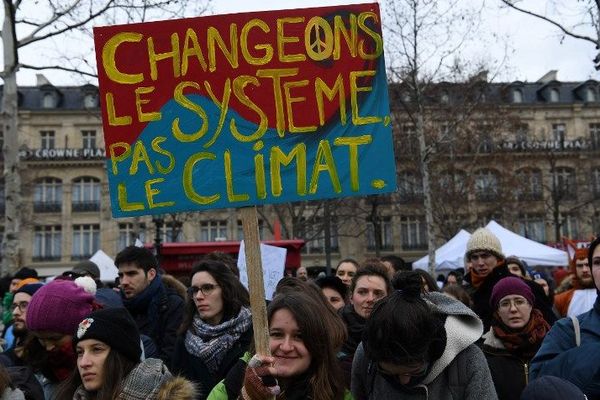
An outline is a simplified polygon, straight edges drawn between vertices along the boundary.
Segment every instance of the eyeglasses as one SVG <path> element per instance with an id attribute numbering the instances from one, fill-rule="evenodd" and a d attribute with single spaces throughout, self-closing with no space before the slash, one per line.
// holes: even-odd
<path id="1" fill-rule="evenodd" d="M 492 254 L 485 252 L 480 253 L 471 254 L 468 258 L 472 261 L 476 261 L 479 259 L 485 260 L 489 258 L 491 255 Z"/>
<path id="2" fill-rule="evenodd" d="M 21 312 L 25 312 L 26 311 L 29 304 L 30 303 L 26 301 L 22 301 L 17 303 L 12 303 L 10 307 L 10 312 L 12 313 L 18 307 Z"/>
<path id="3" fill-rule="evenodd" d="M 200 287 L 196 286 L 192 286 L 187 289 L 187 292 L 190 297 L 195 297 L 199 290 L 204 296 L 208 296 L 220 285 L 214 284 L 208 284 L 208 283 L 200 286 Z"/>
<path id="4" fill-rule="evenodd" d="M 505 310 L 509 310 L 513 304 L 516 308 L 522 308 L 528 305 L 529 304 L 527 300 L 523 298 L 516 298 L 514 299 L 508 299 L 504 300 L 499 303 L 499 309 Z"/>
<path id="5" fill-rule="evenodd" d="M 418 377 L 422 376 L 426 373 L 430 363 L 424 362 L 419 366 L 418 366 L 412 370 L 407 372 L 398 373 L 389 371 L 384 369 L 377 363 L 377 370 L 380 374 L 385 375 L 391 377 L 396 377 L 400 376 L 405 377 Z"/>

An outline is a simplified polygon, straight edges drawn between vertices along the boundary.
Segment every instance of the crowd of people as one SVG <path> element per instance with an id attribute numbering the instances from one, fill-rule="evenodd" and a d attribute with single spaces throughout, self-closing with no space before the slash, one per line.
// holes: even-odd
<path id="1" fill-rule="evenodd" d="M 410 399 L 469 400 L 600 399 L 600 305 L 597 294 L 600 289 L 600 238 L 574 253 L 569 272 L 560 282 L 541 271 L 531 270 L 519 257 L 505 257 L 500 242 L 488 229 L 476 229 L 466 246 L 465 271 L 453 271 L 436 279 L 423 270 L 411 271 L 400 257 L 390 256 L 358 262 L 350 258 L 340 261 L 333 276 L 310 277 L 306 268 L 299 267 L 295 277 L 283 277 L 267 307 L 268 354 L 256 354 L 253 342 L 254 329 L 248 291 L 240 281 L 235 260 L 225 254 L 211 253 L 192 268 L 187 286 L 162 271 L 156 258 L 147 249 L 131 246 L 122 250 L 115 259 L 119 280 L 115 287 L 104 285 L 97 265 L 87 260 L 45 284 L 33 269 L 24 268 L 6 279 L 3 300 L 3 351 L 0 355 L 0 399 L 62 400 L 155 399 L 195 400 L 248 399 L 306 399 L 325 400 Z"/>

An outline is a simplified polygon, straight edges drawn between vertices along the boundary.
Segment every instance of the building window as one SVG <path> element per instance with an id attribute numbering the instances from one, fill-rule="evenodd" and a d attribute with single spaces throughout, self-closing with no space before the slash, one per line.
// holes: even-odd
<path id="1" fill-rule="evenodd" d="M 528 169 L 524 169 L 517 171 L 516 175 L 518 184 L 516 192 L 516 196 L 518 201 L 537 200 L 541 200 L 543 197 L 542 174 L 540 170 Z"/>
<path id="2" fill-rule="evenodd" d="M 550 90 L 550 102 L 559 102 L 560 98 L 560 93 L 558 89 L 554 88 Z"/>
<path id="3" fill-rule="evenodd" d="M 241 242 L 244 238 L 242 221 L 238 219 L 237 224 L 237 240 Z M 258 222 L 259 236 L 260 240 L 263 240 L 265 236 L 264 235 L 264 225 L 262 220 L 259 220 Z"/>
<path id="4" fill-rule="evenodd" d="M 496 172 L 491 170 L 481 170 L 476 173 L 475 180 L 475 188 L 476 196 L 477 200 L 486 202 L 487 201 L 493 201 L 497 199 L 498 193 L 498 176 Z"/>
<path id="5" fill-rule="evenodd" d="M 558 196 L 558 199 L 575 200 L 577 196 L 576 187 L 576 177 L 575 172 L 573 169 L 565 167 L 560 167 L 555 169 L 553 186 L 555 190 L 554 195 Z"/>
<path id="6" fill-rule="evenodd" d="M 56 178 L 44 178 L 36 183 L 34 187 L 34 194 L 33 199 L 35 212 L 60 212 L 62 208 L 62 181 Z"/>
<path id="7" fill-rule="evenodd" d="M 374 225 L 371 221 L 367 225 L 366 235 L 367 239 L 367 246 L 368 250 L 376 250 L 376 235 L 380 235 L 380 240 L 381 246 L 380 250 L 393 250 L 393 235 L 392 222 L 390 217 L 381 217 L 379 223 L 380 228 L 380 232 L 376 232 Z"/>
<path id="8" fill-rule="evenodd" d="M 444 191 L 450 194 L 463 195 L 467 193 L 466 187 L 465 174 L 463 171 L 444 171 L 440 173 L 439 184 L 439 189 Z"/>
<path id="9" fill-rule="evenodd" d="M 447 91 L 442 91 L 442 92 L 440 96 L 440 102 L 443 104 L 448 104 L 449 102 L 449 95 Z"/>
<path id="10" fill-rule="evenodd" d="M 97 96 L 94 94 L 89 93 L 84 96 L 84 107 L 87 108 L 93 108 L 97 107 Z"/>
<path id="11" fill-rule="evenodd" d="M 399 174 L 399 195 L 401 203 L 406 203 L 421 202 L 423 199 L 423 194 L 421 178 L 413 171 L 404 171 Z"/>
<path id="12" fill-rule="evenodd" d="M 512 94 L 512 102 L 515 103 L 522 103 L 523 101 L 523 93 L 521 89 L 513 89 Z"/>
<path id="13" fill-rule="evenodd" d="M 81 131 L 82 135 L 82 148 L 85 149 L 96 149 L 96 131 L 94 130 L 83 130 Z"/>
<path id="14" fill-rule="evenodd" d="M 43 95 L 42 103 L 42 107 L 45 108 L 54 108 L 55 106 L 55 96 L 51 93 L 47 93 Z"/>
<path id="15" fill-rule="evenodd" d="M 164 223 L 162 234 L 162 241 L 165 243 L 174 243 L 183 241 L 183 222 L 175 220 L 173 221 L 168 221 Z"/>
<path id="16" fill-rule="evenodd" d="M 54 149 L 55 147 L 55 132 L 53 131 L 40 131 L 41 143 L 41 148 L 44 149 Z"/>
<path id="17" fill-rule="evenodd" d="M 564 143 L 565 138 L 566 134 L 566 125 L 563 123 L 559 123 L 555 124 L 552 124 L 552 128 L 553 140 L 562 143 Z"/>
<path id="18" fill-rule="evenodd" d="M 74 225 L 73 228 L 72 259 L 74 260 L 89 259 L 100 247 L 100 226 L 97 224 L 84 224 L 82 225 Z"/>
<path id="19" fill-rule="evenodd" d="M 562 215 L 561 226 L 560 228 L 561 236 L 564 237 L 575 239 L 579 237 L 579 233 L 578 218 L 574 215 Z"/>
<path id="20" fill-rule="evenodd" d="M 306 240 L 305 245 L 301 250 L 302 253 L 309 254 L 321 254 L 325 253 L 325 237 L 324 224 L 322 218 L 316 218 L 312 222 L 305 220 L 303 222 L 302 237 Z M 339 250 L 337 223 L 333 217 L 330 222 L 330 240 L 331 252 L 337 253 Z"/>
<path id="21" fill-rule="evenodd" d="M 398 147 L 400 152 L 404 154 L 416 154 L 418 147 L 415 125 L 406 123 L 401 125 L 401 133 L 398 137 L 400 141 Z"/>
<path id="22" fill-rule="evenodd" d="M 211 220 L 201 222 L 200 237 L 200 241 L 208 242 L 215 241 L 223 241 L 227 240 L 227 221 L 223 220 Z"/>
<path id="23" fill-rule="evenodd" d="M 72 212 L 91 212 L 100 210 L 100 182 L 97 178 L 89 177 L 82 177 L 73 181 L 72 194 Z"/>
<path id="24" fill-rule="evenodd" d="M 425 219 L 424 217 L 410 216 L 400 216 L 401 238 L 401 242 L 403 250 L 421 250 L 427 248 L 427 233 Z"/>
<path id="25" fill-rule="evenodd" d="M 589 126 L 589 133 L 593 148 L 596 149 L 600 149 L 600 123 L 590 123 Z"/>
<path id="26" fill-rule="evenodd" d="M 58 261 L 61 257 L 61 226 L 35 226 L 34 238 L 33 259 L 35 261 Z"/>
<path id="27" fill-rule="evenodd" d="M 133 223 L 119 223 L 119 235 L 117 247 L 116 251 L 118 252 L 128 246 L 135 245 L 136 239 L 139 239 L 143 244 L 145 241 L 145 229 L 146 229 L 144 224 L 138 224 L 139 230 L 135 231 Z"/>
<path id="28" fill-rule="evenodd" d="M 516 127 L 515 138 L 517 143 L 524 143 L 528 142 L 529 126 L 527 123 L 518 123 Z"/>
<path id="29" fill-rule="evenodd" d="M 595 102 L 596 100 L 596 92 L 593 88 L 589 87 L 587 88 L 586 89 L 586 102 Z"/>
<path id="30" fill-rule="evenodd" d="M 523 214 L 519 216 L 518 225 L 518 233 L 522 236 L 540 242 L 546 242 L 545 222 L 542 215 L 528 214 Z"/>

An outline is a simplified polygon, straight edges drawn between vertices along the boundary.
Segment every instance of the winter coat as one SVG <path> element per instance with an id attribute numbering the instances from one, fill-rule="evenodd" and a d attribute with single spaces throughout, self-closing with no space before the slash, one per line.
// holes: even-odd
<path id="1" fill-rule="evenodd" d="M 25 400 L 25 396 L 21 390 L 17 389 L 6 388 L 0 397 L 0 400 Z"/>
<path id="2" fill-rule="evenodd" d="M 354 355 L 357 348 L 362 339 L 362 335 L 366 324 L 366 319 L 355 312 L 353 304 L 347 304 L 338 312 L 346 327 L 348 335 L 346 340 L 343 344 L 337 356 L 339 364 L 341 368 L 346 387 L 350 389 L 351 381 L 351 372 Z"/>
<path id="3" fill-rule="evenodd" d="M 519 357 L 507 350 L 501 340 L 490 329 L 483 337 L 484 341 L 482 345 L 482 349 L 487 360 L 490 371 L 499 400 L 508 400 L 519 399 L 523 390 L 528 383 L 529 366 L 531 359 L 527 358 Z"/>
<path id="4" fill-rule="evenodd" d="M 445 316 L 444 328 L 446 335 L 446 344 L 441 356 L 432 362 L 429 372 L 422 382 L 409 392 L 397 385 L 392 384 L 379 374 L 375 365 L 365 354 L 362 344 L 358 348 L 355 354 L 352 371 L 352 394 L 356 400 L 397 399 L 419 400 L 423 399 L 440 400 L 493 400 L 497 399 L 486 360 L 482 352 L 475 344 L 483 332 L 482 322 L 472 311 L 463 304 L 440 293 L 430 293 L 424 296 L 434 312 Z"/>
<path id="5" fill-rule="evenodd" d="M 123 381 L 123 387 L 117 398 L 120 400 L 137 400 L 141 399 L 150 400 L 194 400 L 196 393 L 194 385 L 189 381 L 182 377 L 172 375 L 162 361 L 158 359 L 146 359 L 137 365 L 128 375 Z M 89 393 L 81 385 L 73 396 L 73 400 L 88 400 L 91 398 Z"/>
<path id="6" fill-rule="evenodd" d="M 213 375 L 209 372 L 208 368 L 202 359 L 189 353 L 185 347 L 185 334 L 179 336 L 177 340 L 174 353 L 172 359 L 172 371 L 185 377 L 195 383 L 198 390 L 197 399 L 205 399 L 215 385 L 225 378 L 230 369 L 235 365 L 248 349 L 252 341 L 253 337 L 252 326 L 246 332 L 242 334 L 232 348 L 228 350 L 223 359 L 219 370 L 217 374 Z"/>
<path id="7" fill-rule="evenodd" d="M 580 346 L 576 345 L 573 321 L 569 318 L 563 318 L 556 323 L 547 334 L 538 352 L 531 362 L 530 373 L 530 380 L 546 375 L 550 375 L 562 378 L 571 382 L 580 388 L 590 399 L 600 399 L 600 349 L 600 295 L 594 304 L 593 309 L 577 317 L 579 322 L 581 339 Z"/>
<path id="8" fill-rule="evenodd" d="M 490 301 L 492 291 L 495 284 L 504 277 L 515 277 L 508 270 L 507 266 L 503 264 L 494 268 L 477 289 L 470 287 L 469 289 L 473 302 L 473 310 L 481 319 L 483 323 L 485 331 L 489 330 L 492 321 L 493 311 Z M 531 289 L 536 299 L 534 307 L 541 311 L 546 322 L 551 325 L 556 321 L 556 317 L 552 309 L 551 305 L 544 301 L 545 293 L 542 287 L 533 281 L 523 279 L 523 282 L 527 284 Z"/>

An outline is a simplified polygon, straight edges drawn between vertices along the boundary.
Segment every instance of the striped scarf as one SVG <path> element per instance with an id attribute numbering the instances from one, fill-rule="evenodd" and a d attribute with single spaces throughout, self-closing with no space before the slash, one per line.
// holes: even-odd
<path id="1" fill-rule="evenodd" d="M 185 341 L 185 347 L 188 352 L 202 360 L 212 374 L 216 374 L 228 350 L 232 348 L 241 335 L 251 327 L 252 322 L 250 310 L 242 306 L 238 316 L 231 319 L 218 325 L 211 325 L 204 322 L 199 315 L 195 315 L 191 328 L 186 332 Z"/>

